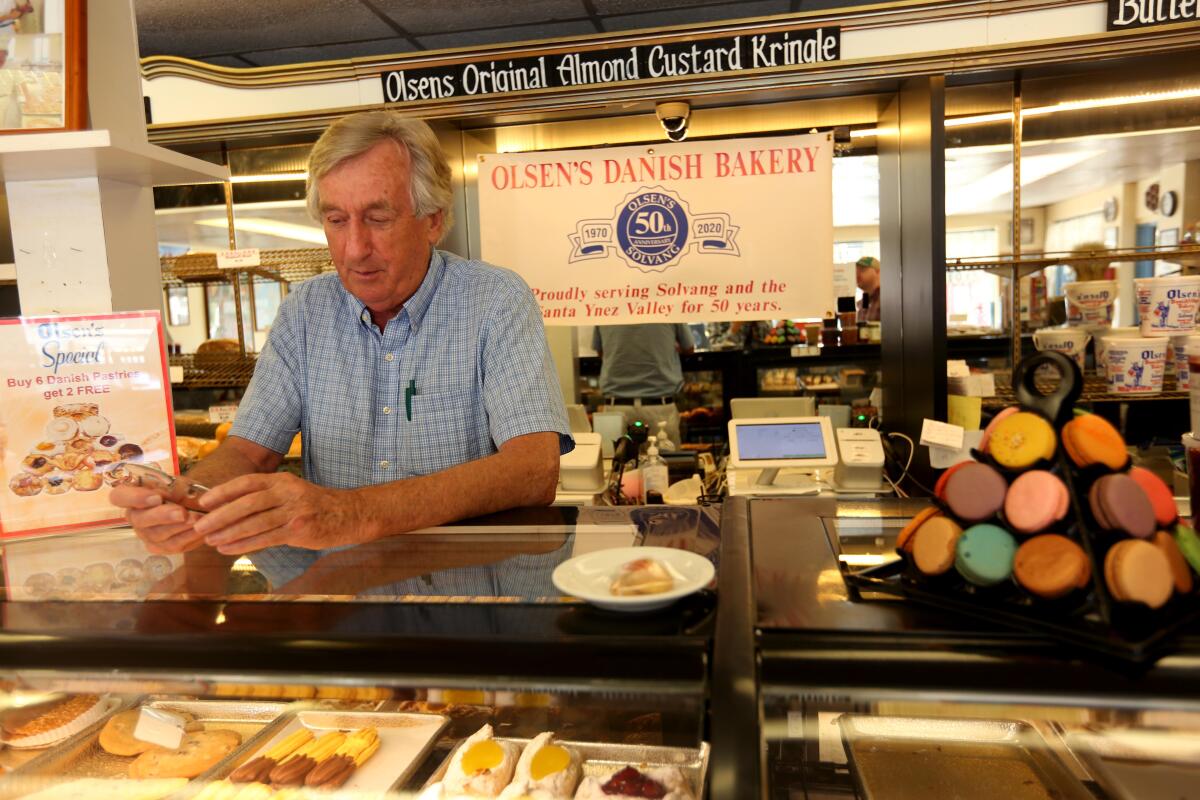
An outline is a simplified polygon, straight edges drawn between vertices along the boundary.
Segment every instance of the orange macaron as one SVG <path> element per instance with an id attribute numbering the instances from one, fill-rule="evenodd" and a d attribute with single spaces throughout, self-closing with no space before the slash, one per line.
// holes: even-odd
<path id="1" fill-rule="evenodd" d="M 919 528 L 930 519 L 941 514 L 941 510 L 936 506 L 929 506 L 918 512 L 900 532 L 896 540 L 896 550 L 911 553 L 913 537 Z"/>
<path id="2" fill-rule="evenodd" d="M 1084 414 L 1071 419 L 1062 429 L 1062 442 L 1067 454 L 1078 467 L 1085 467 L 1095 464 L 1102 464 L 1117 471 L 1126 465 L 1129 458 L 1124 439 L 1114 426 L 1104 418 L 1094 414 Z"/>
<path id="3" fill-rule="evenodd" d="M 1153 507 L 1157 525 L 1164 528 L 1169 527 L 1176 520 L 1178 515 L 1173 493 L 1164 481 L 1151 471 L 1142 467 L 1135 467 L 1130 469 L 1128 474 L 1145 492 Z"/>

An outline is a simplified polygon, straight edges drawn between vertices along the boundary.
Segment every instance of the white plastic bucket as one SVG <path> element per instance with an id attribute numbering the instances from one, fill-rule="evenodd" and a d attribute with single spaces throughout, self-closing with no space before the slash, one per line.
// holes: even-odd
<path id="1" fill-rule="evenodd" d="M 1112 322 L 1113 304 L 1118 294 L 1118 286 L 1116 280 L 1098 280 L 1096 281 L 1082 281 L 1067 283 L 1064 287 L 1066 299 L 1068 324 L 1074 326 L 1082 326 L 1092 330 L 1111 327 Z"/>
<path id="2" fill-rule="evenodd" d="M 1189 355 L 1200 356 L 1200 335 L 1192 334 L 1171 336 L 1169 340 L 1171 347 L 1176 379 L 1176 390 L 1189 390 L 1190 384 Z"/>
<path id="3" fill-rule="evenodd" d="M 1136 279 L 1134 281 L 1140 319 L 1140 331 L 1143 336 L 1167 336 L 1178 333 L 1192 332 L 1195 328 L 1197 309 L 1200 304 L 1200 275 Z"/>
<path id="4" fill-rule="evenodd" d="M 1107 337 L 1107 374 L 1109 391 L 1118 394 L 1153 394 L 1162 392 L 1167 343 L 1167 339 L 1159 337 Z"/>
<path id="5" fill-rule="evenodd" d="M 1140 338 L 1140 327 L 1122 327 L 1120 328 L 1111 328 L 1106 331 L 1100 332 L 1095 335 L 1095 360 L 1097 375 L 1107 376 L 1107 340 L 1111 338 Z"/>
<path id="6" fill-rule="evenodd" d="M 1091 337 L 1090 333 L 1084 328 L 1044 328 L 1036 331 L 1033 335 L 1033 339 L 1036 349 L 1040 351 L 1056 351 L 1074 359 L 1082 371 L 1084 366 L 1087 344 Z"/>

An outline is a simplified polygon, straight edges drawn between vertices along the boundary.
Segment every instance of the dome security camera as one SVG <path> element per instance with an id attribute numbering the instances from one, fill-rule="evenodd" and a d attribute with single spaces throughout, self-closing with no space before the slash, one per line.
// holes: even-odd
<path id="1" fill-rule="evenodd" d="M 690 105 L 686 102 L 660 102 L 656 104 L 656 114 L 669 138 L 673 141 L 682 141 L 686 136 L 688 122 L 690 115 Z"/>

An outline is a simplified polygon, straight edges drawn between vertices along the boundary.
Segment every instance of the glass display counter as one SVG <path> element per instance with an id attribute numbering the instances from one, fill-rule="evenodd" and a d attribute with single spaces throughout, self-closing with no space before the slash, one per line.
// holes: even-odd
<path id="1" fill-rule="evenodd" d="M 585 776 L 606 776 L 629 764 L 668 783 L 678 772 L 701 798 L 708 764 L 707 705 L 716 595 L 704 589 L 661 611 L 636 614 L 602 611 L 558 592 L 551 578 L 555 568 L 574 556 L 614 547 L 659 546 L 687 550 L 719 562 L 719 513 L 715 507 L 522 510 L 337 551 L 278 550 L 235 559 L 204 551 L 168 556 L 149 553 L 127 529 L 7 543 L 3 548 L 5 588 L 0 646 L 0 795 L 7 797 L 186 797 L 231 798 L 247 787 L 228 784 L 230 772 L 311 733 L 315 742 L 331 731 L 380 742 L 378 753 L 356 767 L 342 789 L 319 780 L 311 786 L 355 796 L 416 796 L 440 779 L 455 746 L 486 728 L 514 758 L 527 740 L 547 731 L 568 743 Z M 146 707 L 183 718 L 187 735 L 222 732 L 142 755 L 131 729 Z M 295 783 L 260 776 L 256 780 L 279 790 Z M 250 790 L 260 800 L 272 795 L 267 785 Z"/>
<path id="2" fill-rule="evenodd" d="M 1038 636 L 885 597 L 852 598 L 838 565 L 869 566 L 892 559 L 896 534 L 925 502 L 908 500 L 844 503 L 831 500 L 779 499 L 746 501 L 734 498 L 726 503 L 725 514 L 731 525 L 743 521 L 749 536 L 755 615 L 754 645 L 758 664 L 763 796 L 773 798 L 857 797 L 862 798 L 1156 798 L 1195 797 L 1200 777 L 1200 636 L 1184 635 L 1172 654 L 1146 667 L 1077 652 Z"/>

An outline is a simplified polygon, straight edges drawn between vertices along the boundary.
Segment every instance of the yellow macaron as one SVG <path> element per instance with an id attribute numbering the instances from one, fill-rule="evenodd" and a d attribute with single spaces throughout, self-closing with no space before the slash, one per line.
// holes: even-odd
<path id="1" fill-rule="evenodd" d="M 1043 417 L 1031 412 L 1021 411 L 1001 419 L 991 433 L 988 444 L 988 452 L 1000 465 L 1012 469 L 1022 469 L 1032 465 L 1040 460 L 1053 458 L 1056 448 L 1056 436 L 1053 427 Z"/>

